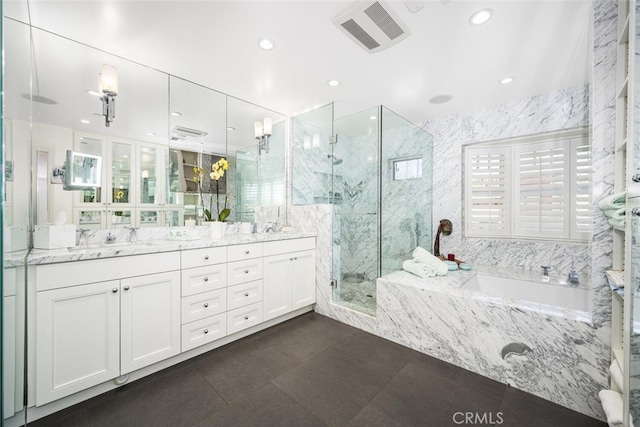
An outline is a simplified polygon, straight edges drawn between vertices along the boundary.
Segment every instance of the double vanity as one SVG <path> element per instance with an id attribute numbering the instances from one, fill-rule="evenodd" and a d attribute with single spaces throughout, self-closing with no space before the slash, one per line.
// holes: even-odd
<path id="1" fill-rule="evenodd" d="M 250 235 L 232 234 L 220 240 L 164 241 L 80 250 L 34 251 L 28 258 L 28 311 L 29 418 L 38 418 L 233 341 L 311 310 L 315 301 L 315 276 L 316 238 L 311 233 L 266 233 Z"/>

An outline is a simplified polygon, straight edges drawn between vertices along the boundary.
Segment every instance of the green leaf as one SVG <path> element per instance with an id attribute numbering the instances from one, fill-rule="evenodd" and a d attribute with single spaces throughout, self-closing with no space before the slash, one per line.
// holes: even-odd
<path id="1" fill-rule="evenodd" d="M 230 209 L 228 208 L 224 208 L 220 213 L 218 219 L 223 222 L 227 219 L 226 218 L 230 215 Z"/>
<path id="2" fill-rule="evenodd" d="M 204 214 L 207 221 L 211 221 L 211 219 L 212 219 L 210 210 L 206 209 L 204 209 Z"/>

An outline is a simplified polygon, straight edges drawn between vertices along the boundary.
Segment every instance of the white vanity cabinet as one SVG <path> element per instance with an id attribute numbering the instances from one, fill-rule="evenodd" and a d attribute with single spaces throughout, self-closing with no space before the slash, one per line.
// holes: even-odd
<path id="1" fill-rule="evenodd" d="M 264 320 L 268 320 L 285 314 L 296 309 L 315 303 L 315 237 L 291 240 L 270 242 L 264 244 L 264 261 L 263 302 Z"/>
<path id="2" fill-rule="evenodd" d="M 182 281 L 181 290 L 182 318 L 182 335 L 181 350 L 184 352 L 224 337 L 227 333 L 226 315 L 227 305 L 226 291 L 227 283 L 227 252 L 225 247 L 207 248 L 181 251 Z"/>
<path id="3" fill-rule="evenodd" d="M 178 252 L 126 257 L 37 266 L 35 270 L 36 280 L 36 406 L 42 405 L 176 355 L 180 353 L 180 277 Z"/>
<path id="4" fill-rule="evenodd" d="M 228 261 L 227 270 L 229 281 L 227 291 L 227 301 L 228 305 L 227 322 L 228 334 L 232 334 L 263 322 L 262 291 L 263 265 L 262 261 L 263 249 L 263 243 L 252 243 L 248 244 L 229 246 L 227 250 Z"/>

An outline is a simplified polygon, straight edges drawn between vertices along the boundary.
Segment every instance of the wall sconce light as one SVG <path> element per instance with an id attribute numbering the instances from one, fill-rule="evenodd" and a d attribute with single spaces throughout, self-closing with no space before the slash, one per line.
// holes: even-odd
<path id="1" fill-rule="evenodd" d="M 105 118 L 105 126 L 109 127 L 115 116 L 115 98 L 118 93 L 118 78 L 117 69 L 110 65 L 103 64 L 101 68 L 101 72 L 99 75 L 99 92 L 103 105 L 103 110 L 102 114 Z"/>
<path id="2" fill-rule="evenodd" d="M 272 119 L 267 117 L 262 120 L 264 122 L 256 121 L 254 126 L 255 132 L 255 137 L 258 143 L 258 152 L 260 156 L 263 151 L 268 154 L 269 150 L 269 138 L 272 133 Z"/>

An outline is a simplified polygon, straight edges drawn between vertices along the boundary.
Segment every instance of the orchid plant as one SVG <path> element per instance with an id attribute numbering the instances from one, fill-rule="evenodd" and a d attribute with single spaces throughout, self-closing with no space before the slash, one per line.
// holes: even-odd
<path id="1" fill-rule="evenodd" d="M 224 195 L 224 201 L 222 210 L 220 209 L 219 180 L 222 178 L 229 167 L 229 163 L 224 157 L 212 164 L 212 170 L 209 174 L 210 179 L 215 182 L 215 205 L 217 215 L 215 219 L 217 221 L 225 222 L 230 213 L 230 209 L 227 207 L 228 197 Z M 194 172 L 194 180 L 198 185 L 204 215 L 207 221 L 213 221 L 213 210 L 214 196 L 211 194 L 209 209 L 204 209 L 204 200 L 202 196 L 202 185 L 205 175 L 205 170 L 196 166 L 193 168 Z M 210 189 L 214 188 L 211 184 Z"/>

